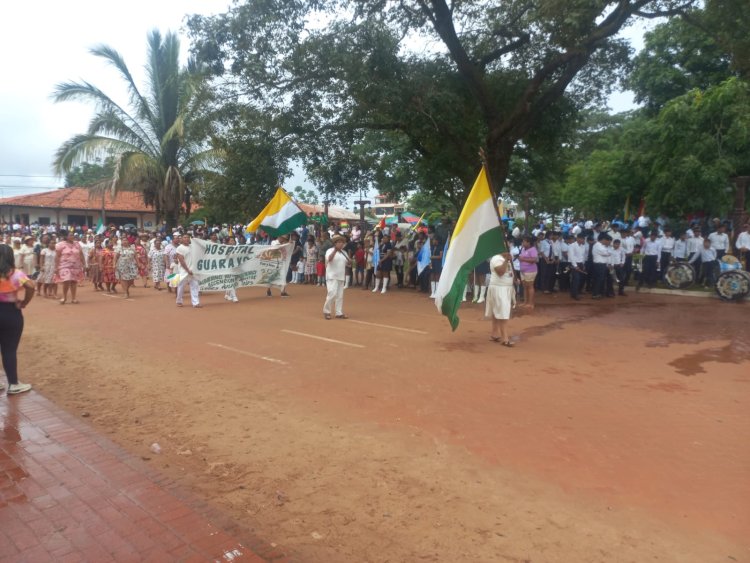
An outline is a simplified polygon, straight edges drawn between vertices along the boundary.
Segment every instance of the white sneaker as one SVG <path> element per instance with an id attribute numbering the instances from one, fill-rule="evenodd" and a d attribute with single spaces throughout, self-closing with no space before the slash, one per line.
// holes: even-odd
<path id="1" fill-rule="evenodd" d="M 381 290 L 381 294 L 383 294 L 387 293 L 387 288 L 384 288 Z"/>
<path id="2" fill-rule="evenodd" d="M 21 393 L 26 392 L 32 389 L 32 385 L 19 382 L 20 383 L 9 385 L 7 392 L 9 394 L 17 394 Z"/>
<path id="3" fill-rule="evenodd" d="M 475 302 L 479 303 L 483 303 L 485 302 L 485 298 L 483 297 L 481 297 Z"/>
<path id="4" fill-rule="evenodd" d="M 236 297 L 232 298 L 231 301 L 235 303 L 239 302 L 238 298 Z"/>
<path id="5" fill-rule="evenodd" d="M 229 301 L 231 298 L 227 295 L 225 293 L 224 298 L 225 300 Z"/>

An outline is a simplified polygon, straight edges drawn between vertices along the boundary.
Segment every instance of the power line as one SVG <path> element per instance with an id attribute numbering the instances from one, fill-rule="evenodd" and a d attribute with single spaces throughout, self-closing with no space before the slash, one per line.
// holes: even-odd
<path id="1" fill-rule="evenodd" d="M 0 174 L 0 177 L 10 177 L 33 178 L 57 178 L 60 176 L 48 175 L 36 175 L 16 174 Z"/>
<path id="2" fill-rule="evenodd" d="M 31 186 L 9 185 L 0 185 L 0 189 L 26 189 L 35 190 L 33 189 L 42 190 L 50 190 L 59 189 L 63 186 Z"/>

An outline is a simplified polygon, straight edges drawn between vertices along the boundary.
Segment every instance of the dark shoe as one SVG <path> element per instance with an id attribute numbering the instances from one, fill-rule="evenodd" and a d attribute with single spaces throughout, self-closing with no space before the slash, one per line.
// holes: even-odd
<path id="1" fill-rule="evenodd" d="M 284 291 L 280 293 L 281 297 L 289 297 L 290 295 L 285 291 Z"/>
<path id="2" fill-rule="evenodd" d="M 267 297 L 272 297 L 272 293 L 270 287 L 268 290 L 267 288 L 267 294 L 266 292 Z"/>

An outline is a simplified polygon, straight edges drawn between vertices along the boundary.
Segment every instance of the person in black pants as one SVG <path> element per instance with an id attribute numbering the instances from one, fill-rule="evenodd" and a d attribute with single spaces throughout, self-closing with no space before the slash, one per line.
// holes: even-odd
<path id="1" fill-rule="evenodd" d="M 11 247 L 0 243 L 0 351 L 3 366 L 8 382 L 8 394 L 16 394 L 31 390 L 31 385 L 19 382 L 17 374 L 17 351 L 23 330 L 24 323 L 22 310 L 30 301 L 34 294 L 34 282 L 21 270 L 15 269 L 14 255 Z M 18 292 L 24 288 L 24 300 L 18 301 Z M 0 382 L 0 390 L 5 386 Z"/>

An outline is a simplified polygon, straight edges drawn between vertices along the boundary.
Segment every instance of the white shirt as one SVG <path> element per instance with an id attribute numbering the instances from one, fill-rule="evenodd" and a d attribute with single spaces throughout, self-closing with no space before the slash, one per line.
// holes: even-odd
<path id="1" fill-rule="evenodd" d="M 711 248 L 707 248 L 703 247 L 698 254 L 697 252 L 690 261 L 690 263 L 693 263 L 700 257 L 702 263 L 710 262 L 716 260 L 717 255 L 715 249 Z"/>
<path id="2" fill-rule="evenodd" d="M 329 263 L 330 256 L 336 251 L 335 247 L 327 250 L 325 254 L 326 276 L 326 280 L 345 281 L 345 274 L 348 257 L 345 251 L 342 250 L 337 253 Z"/>
<path id="3" fill-rule="evenodd" d="M 688 239 L 687 244 L 687 250 L 689 255 L 696 254 L 700 253 L 700 252 L 703 247 L 704 238 L 700 236 L 695 236 Z"/>
<path id="4" fill-rule="evenodd" d="M 490 263 L 491 276 L 490 281 L 490 285 L 497 286 L 513 286 L 514 282 L 512 269 L 508 268 L 502 276 L 498 275 L 495 269 L 505 264 L 506 260 L 502 255 L 496 255 L 491 258 Z"/>
<path id="5" fill-rule="evenodd" d="M 725 233 L 719 233 L 718 231 L 712 233 L 708 235 L 708 240 L 711 241 L 711 248 L 715 250 L 722 250 L 727 251 L 729 248 L 729 236 Z"/>
<path id="6" fill-rule="evenodd" d="M 678 259 L 683 259 L 687 258 L 688 254 L 688 240 L 683 241 L 679 239 L 675 241 L 675 243 L 673 252 L 673 256 Z"/>
<path id="7" fill-rule="evenodd" d="M 561 260 L 566 261 L 568 261 L 568 252 L 569 248 L 571 245 L 564 241 L 560 241 Z"/>
<path id="8" fill-rule="evenodd" d="M 735 245 L 738 250 L 742 250 L 743 248 L 746 250 L 750 250 L 750 233 L 746 232 L 743 232 L 738 235 Z"/>
<path id="9" fill-rule="evenodd" d="M 666 252 L 671 254 L 673 250 L 675 245 L 675 241 L 674 237 L 662 236 L 660 239 L 662 252 Z"/>
<path id="10" fill-rule="evenodd" d="M 520 254 L 521 248 L 517 246 L 512 245 L 510 249 L 511 256 L 513 257 L 513 267 L 515 271 L 520 271 L 520 261 L 518 257 Z"/>
<path id="11" fill-rule="evenodd" d="M 603 264 L 609 263 L 610 255 L 611 257 L 610 249 L 601 242 L 596 242 L 593 246 L 592 250 L 593 260 L 594 263 Z"/>
<path id="12" fill-rule="evenodd" d="M 625 252 L 622 247 L 618 248 L 610 247 L 610 259 L 609 264 L 616 266 L 620 266 L 624 265 L 625 261 Z"/>
<path id="13" fill-rule="evenodd" d="M 627 254 L 632 254 L 634 251 L 635 243 L 635 239 L 631 236 L 627 236 L 622 239 L 621 243 L 621 247 L 625 252 Z"/>
<path id="14" fill-rule="evenodd" d="M 661 252 L 661 241 L 658 239 L 652 241 L 650 238 L 644 241 L 641 248 L 641 253 L 647 256 L 660 256 Z"/>
<path id="15" fill-rule="evenodd" d="M 552 257 L 555 259 L 560 260 L 562 257 L 561 240 L 551 241 L 550 242 Z"/>
<path id="16" fill-rule="evenodd" d="M 608 234 L 612 238 L 613 242 L 615 240 L 621 240 L 622 242 L 622 234 L 618 231 L 614 231 L 610 230 Z"/>
<path id="17" fill-rule="evenodd" d="M 568 252 L 568 260 L 573 268 L 580 268 L 584 265 L 585 261 L 585 244 L 580 244 L 576 242 L 576 243 L 569 245 Z"/>
<path id="18" fill-rule="evenodd" d="M 185 245 L 181 244 L 176 250 L 176 254 L 183 256 L 185 262 L 190 269 L 191 266 L 191 248 L 189 245 Z M 178 261 L 176 271 L 177 274 L 187 274 L 188 272 L 182 266 Z"/>

